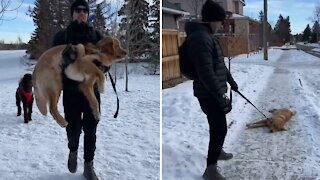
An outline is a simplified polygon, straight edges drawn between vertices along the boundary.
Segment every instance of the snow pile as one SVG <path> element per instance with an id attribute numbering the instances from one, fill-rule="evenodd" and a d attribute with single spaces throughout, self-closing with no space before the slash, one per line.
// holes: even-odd
<path id="1" fill-rule="evenodd" d="M 297 115 L 287 124 L 289 131 L 270 134 L 266 128 L 251 129 L 247 130 L 245 124 L 264 118 L 253 107 L 237 94 L 233 92 L 233 110 L 227 116 L 228 125 L 229 129 L 224 147 L 226 151 L 234 153 L 234 159 L 227 161 L 219 161 L 218 164 L 221 168 L 221 173 L 231 180 L 243 179 L 248 180 L 262 180 L 277 179 L 281 180 L 302 179 L 320 179 L 320 104 L 318 100 L 320 93 L 319 89 L 320 85 L 320 59 L 298 50 L 291 50 L 269 49 L 269 61 L 263 60 L 263 53 L 250 55 L 240 55 L 231 60 L 231 72 L 239 86 L 239 90 L 263 112 L 269 116 L 268 109 L 287 107 L 297 111 Z M 192 81 L 188 81 L 170 89 L 163 90 L 163 122 L 162 126 L 163 130 L 163 179 L 170 180 L 189 180 L 200 179 L 205 168 L 209 134 L 207 119 L 201 110 L 197 99 L 193 96 Z"/>

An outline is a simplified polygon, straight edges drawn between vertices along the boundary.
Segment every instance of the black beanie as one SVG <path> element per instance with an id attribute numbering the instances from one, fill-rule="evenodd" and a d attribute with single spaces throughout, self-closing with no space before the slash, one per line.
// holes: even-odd
<path id="1" fill-rule="evenodd" d="M 71 6 L 71 16 L 72 16 L 74 11 L 77 6 L 84 6 L 88 11 L 89 13 L 89 6 L 87 1 L 85 0 L 76 0 Z"/>
<path id="2" fill-rule="evenodd" d="M 224 9 L 217 3 L 212 0 L 207 0 L 203 6 L 202 9 L 202 21 L 204 22 L 208 22 L 221 21 L 225 20 L 226 16 L 226 13 Z"/>

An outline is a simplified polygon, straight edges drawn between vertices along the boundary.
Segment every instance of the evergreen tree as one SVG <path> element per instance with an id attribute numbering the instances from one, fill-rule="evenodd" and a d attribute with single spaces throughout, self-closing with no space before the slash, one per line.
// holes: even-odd
<path id="1" fill-rule="evenodd" d="M 308 43 L 310 39 L 308 38 L 311 37 L 311 29 L 309 25 L 310 24 L 308 24 L 303 33 L 302 37 L 302 41 L 308 41 Z"/>
<path id="2" fill-rule="evenodd" d="M 312 35 L 311 42 L 315 43 L 319 41 L 318 38 L 319 40 L 319 25 L 318 21 L 315 21 L 313 26 L 312 29 Z"/>
<path id="3" fill-rule="evenodd" d="M 148 43 L 149 45 L 148 26 L 148 15 L 149 11 L 148 6 L 148 2 L 145 0 L 125 0 L 124 4 L 118 12 L 119 16 L 123 16 L 121 20 L 120 26 L 120 30 L 122 33 L 121 38 L 124 43 L 124 47 L 126 47 L 130 60 L 136 61 L 140 59 L 144 56 L 147 51 Z"/>
<path id="4" fill-rule="evenodd" d="M 128 58 L 125 59 L 126 83 L 125 91 L 128 91 L 128 66 L 127 66 L 129 59 L 132 61 L 136 61 L 146 56 L 146 52 L 148 52 L 148 48 L 150 43 L 150 39 L 148 35 L 149 35 L 147 31 L 148 25 L 148 3 L 144 0 L 126 0 L 117 15 L 122 16 L 120 26 L 121 35 L 120 37 L 123 43 L 126 50 L 127 50 Z"/>
<path id="5" fill-rule="evenodd" d="M 284 19 L 282 15 L 280 14 L 279 18 L 274 28 L 274 30 L 279 39 L 284 43 L 289 42 L 290 42 L 291 35 L 291 31 L 290 24 L 289 15 L 288 17 Z"/>
<path id="6" fill-rule="evenodd" d="M 106 19 L 103 14 L 102 9 L 102 3 L 99 4 L 98 3 L 94 13 L 95 17 L 94 21 L 93 22 L 93 27 L 102 33 L 105 34 L 106 24 L 105 19 Z"/>
<path id="7" fill-rule="evenodd" d="M 150 8 L 150 25 L 151 31 L 150 35 L 151 41 L 151 46 L 150 51 L 151 61 L 154 68 L 152 68 L 153 70 L 153 74 L 155 74 L 160 64 L 160 1 L 158 0 L 153 0 L 153 4 Z"/>
<path id="8" fill-rule="evenodd" d="M 66 27 L 66 25 L 70 22 L 71 18 L 70 9 L 71 0 L 59 1 L 39 0 L 35 0 L 35 6 L 33 9 L 29 8 L 29 16 L 31 16 L 36 27 L 35 31 L 33 32 L 27 48 L 29 55 L 30 53 L 30 58 L 38 58 L 45 50 L 49 49 L 52 45 L 53 36 L 61 29 Z"/>

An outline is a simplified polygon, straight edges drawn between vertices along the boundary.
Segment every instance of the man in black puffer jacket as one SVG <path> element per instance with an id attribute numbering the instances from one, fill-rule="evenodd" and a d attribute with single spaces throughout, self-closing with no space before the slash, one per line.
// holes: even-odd
<path id="1" fill-rule="evenodd" d="M 77 169 L 77 156 L 79 144 L 79 138 L 83 127 L 84 135 L 84 171 L 83 175 L 89 180 L 99 180 L 94 171 L 93 164 L 94 154 L 96 147 L 96 132 L 98 121 L 96 121 L 92 113 L 92 111 L 87 100 L 78 87 L 80 83 L 67 78 L 63 73 L 63 102 L 65 118 L 69 125 L 66 128 L 68 140 L 69 155 L 68 162 L 68 168 L 71 173 L 75 173 Z M 67 28 L 67 29 L 60 31 L 55 35 L 53 42 L 53 46 L 71 43 L 75 45 L 80 43 L 84 44 L 89 42 L 95 44 L 104 37 L 101 34 L 88 25 L 87 21 L 89 12 L 89 6 L 86 0 L 76 0 L 71 7 L 71 13 L 73 20 Z M 95 95 L 100 105 L 100 94 L 96 85 L 94 88 Z M 64 63 L 66 67 L 70 62 L 71 63 L 67 57 L 64 57 Z"/>
<path id="2" fill-rule="evenodd" d="M 202 110 L 207 116 L 209 125 L 210 137 L 207 160 L 207 167 L 203 176 L 204 179 L 209 180 L 226 179 L 217 171 L 217 160 L 225 160 L 230 159 L 234 156 L 230 153 L 226 153 L 222 149 L 227 131 L 226 114 L 231 111 L 231 103 L 226 95 L 227 89 L 227 81 L 231 86 L 232 90 L 237 91 L 238 87 L 225 65 L 222 51 L 217 39 L 213 35 L 221 26 L 226 16 L 224 9 L 218 4 L 211 0 L 207 0 L 202 9 L 202 22 L 191 22 L 187 23 L 185 28 L 187 33 L 186 46 L 187 51 L 187 56 L 194 66 L 197 76 L 194 80 L 193 84 L 194 94 L 198 99 Z"/>

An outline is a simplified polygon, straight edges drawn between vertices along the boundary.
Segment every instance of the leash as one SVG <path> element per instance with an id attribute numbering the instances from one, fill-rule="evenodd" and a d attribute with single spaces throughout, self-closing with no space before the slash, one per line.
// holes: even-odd
<path id="1" fill-rule="evenodd" d="M 268 119 L 270 118 L 266 118 L 268 117 L 258 109 L 251 101 L 244 96 L 241 92 L 237 91 L 235 91 L 249 103 L 259 112 L 267 119 Z"/>
<path id="2" fill-rule="evenodd" d="M 228 57 L 229 63 L 228 63 L 230 75 L 231 73 L 231 58 Z M 230 88 L 230 101 L 232 104 L 232 91 Z"/>
<path id="3" fill-rule="evenodd" d="M 114 113 L 114 118 L 117 118 L 119 109 L 119 100 L 116 89 L 115 83 L 109 71 L 108 70 L 109 77 L 114 91 L 117 97 L 117 109 L 115 115 Z"/>

